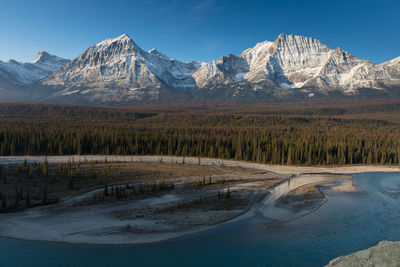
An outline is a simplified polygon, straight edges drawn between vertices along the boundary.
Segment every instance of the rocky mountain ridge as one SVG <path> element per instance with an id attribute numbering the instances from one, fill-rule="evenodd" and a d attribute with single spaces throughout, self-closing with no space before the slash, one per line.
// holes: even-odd
<path id="1" fill-rule="evenodd" d="M 312 97 L 332 95 L 353 96 L 375 95 L 400 96 L 400 57 L 381 64 L 376 64 L 370 61 L 357 58 L 340 48 L 332 49 L 316 39 L 309 37 L 281 34 L 273 42 L 267 41 L 256 44 L 253 48 L 247 49 L 237 56 L 230 54 L 210 62 L 182 62 L 169 57 L 155 49 L 148 51 L 142 50 L 128 35 L 124 34 L 115 38 L 107 39 L 90 47 L 75 59 L 69 61 L 52 56 L 44 52 L 40 53 L 35 61 L 23 65 L 25 69 L 38 68 L 42 70 L 31 77 L 28 71 L 18 79 L 16 74 L 11 80 L 13 84 L 26 85 L 39 82 L 35 87 L 35 97 L 41 101 L 78 102 L 97 103 L 166 100 L 172 96 L 184 95 L 190 98 L 267 99 L 281 99 L 301 97 Z M 2 72 L 2 64 L 16 65 L 21 64 L 13 62 L 5 63 L 0 62 L 0 76 Z"/>
<path id="2" fill-rule="evenodd" d="M 31 62 L 27 63 L 22 63 L 11 59 L 7 62 L 0 61 L 0 77 L 6 80 L 11 83 L 18 85 L 28 85 L 39 81 L 47 77 L 69 62 L 70 60 L 61 58 L 50 54 L 44 51 L 39 51 L 35 60 Z"/>

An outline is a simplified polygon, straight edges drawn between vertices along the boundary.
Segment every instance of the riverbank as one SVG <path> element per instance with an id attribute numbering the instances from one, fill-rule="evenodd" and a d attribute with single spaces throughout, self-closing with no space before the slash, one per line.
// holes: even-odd
<path id="1" fill-rule="evenodd" d="M 340 185 L 349 181 L 350 176 L 339 175 L 335 173 L 343 173 L 338 167 L 334 168 L 277 166 L 213 159 L 183 158 L 184 157 L 134 156 L 51 156 L 47 157 L 0 157 L 2 164 L 20 163 L 25 161 L 36 162 L 47 160 L 50 164 L 64 162 L 99 162 L 103 164 L 114 162 L 137 163 L 158 163 L 157 168 L 162 170 L 166 166 L 177 170 L 183 166 L 190 169 L 200 165 L 220 170 L 218 175 L 213 175 L 213 182 L 201 184 L 202 176 L 187 175 L 174 182 L 174 190 L 139 199 L 93 204 L 90 200 L 93 196 L 93 191 L 82 193 L 58 204 L 34 208 L 23 212 L 0 215 L 0 236 L 33 240 L 56 241 L 75 243 L 110 244 L 147 243 L 170 239 L 191 233 L 202 231 L 239 219 L 260 213 L 268 220 L 288 221 L 316 210 L 324 203 L 325 199 L 319 187 L 335 187 L 341 192 Z M 196 181 L 200 181 L 200 186 L 193 186 Z M 395 171 L 395 168 L 387 168 L 386 171 Z M 362 169 L 352 168 L 354 172 Z M 348 168 L 345 173 L 352 172 Z M 375 172 L 383 169 L 374 169 Z"/>
<path id="2" fill-rule="evenodd" d="M 249 218 L 242 219 L 205 231 L 165 241 L 142 245 L 84 245 L 59 242 L 43 242 L 16 240 L 7 238 L 0 238 L 2 256 L 0 262 L 0 266 L 48 266 L 59 265 L 59 258 L 64 259 L 61 266 L 125 266 L 131 263 L 141 266 L 157 266 L 168 264 L 182 266 L 236 265 L 241 266 L 275 265 L 280 266 L 324 266 L 334 258 L 368 248 L 383 240 L 396 240 L 399 234 L 398 222 L 400 218 L 398 192 L 395 196 L 393 191 L 399 189 L 399 173 L 362 173 L 352 176 L 358 191 L 354 193 L 344 193 L 322 189 L 328 200 L 318 210 L 289 222 L 281 223 L 273 223 L 258 214 Z"/>
<path id="3" fill-rule="evenodd" d="M 181 163 L 197 164 L 205 166 L 216 166 L 239 167 L 246 168 L 269 171 L 281 174 L 292 174 L 315 173 L 346 174 L 373 172 L 400 172 L 400 166 L 365 165 L 317 166 L 274 165 L 240 161 L 208 158 L 188 157 L 166 156 L 124 156 L 102 155 L 72 155 L 70 156 L 6 156 L 0 157 L 0 162 L 3 164 L 14 163 L 21 163 L 25 160 L 32 162 L 43 162 L 46 158 L 49 163 L 72 162 L 127 162 L 158 162 Z"/>
<path id="4" fill-rule="evenodd" d="M 159 241 L 211 228 L 244 215 L 256 204 L 260 202 L 274 185 L 289 178 L 289 176 L 246 168 L 157 161 L 115 161 L 96 158 L 92 165 L 89 160 L 70 159 L 70 163 L 65 163 L 65 157 L 47 159 L 46 178 L 42 176 L 43 168 L 39 163 L 40 159 L 24 159 L 22 164 L 14 159 L 3 163 L 3 176 L 7 181 L 3 186 L 3 193 L 8 195 L 7 205 L 12 205 L 19 198 L 9 199 L 17 187 L 25 192 L 30 192 L 30 203 L 41 205 L 33 208 L 25 205 L 27 199 L 19 199 L 19 209 L 4 210 L 0 217 L 0 236 L 34 240 L 55 241 L 75 243 L 110 244 L 145 243 Z M 47 203 L 51 200 L 56 204 L 47 205 L 40 199 L 45 191 Z M 36 191 L 31 191 L 33 182 Z M 46 179 L 54 182 L 45 184 Z M 73 189 L 68 182 L 73 181 Z"/>

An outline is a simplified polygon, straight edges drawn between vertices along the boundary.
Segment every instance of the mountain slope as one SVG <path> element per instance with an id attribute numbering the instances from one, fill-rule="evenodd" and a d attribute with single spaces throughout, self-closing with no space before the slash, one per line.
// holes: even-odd
<path id="1" fill-rule="evenodd" d="M 43 85 L 54 87 L 63 90 L 55 93 L 58 95 L 82 95 L 89 100 L 98 101 L 158 99 L 159 92 L 161 88 L 166 87 L 177 88 L 183 90 L 190 90 L 195 87 L 195 82 L 191 75 L 201 66 L 196 62 L 184 63 L 167 57 L 154 49 L 147 52 L 141 49 L 134 41 L 124 34 L 119 37 L 105 40 L 88 48 L 85 52 L 43 81 Z"/>
<path id="2" fill-rule="evenodd" d="M 266 41 L 258 44 L 254 47 L 243 51 L 239 56 L 229 55 L 215 62 L 203 63 L 201 68 L 194 75 L 198 88 L 216 88 L 221 87 L 230 88 L 234 87 L 238 88 L 242 87 L 250 88 L 248 92 L 255 91 L 264 92 L 266 96 L 281 98 L 285 96 L 304 96 L 327 95 L 334 92 L 344 95 L 358 95 L 361 89 L 367 89 L 379 91 L 383 91 L 390 85 L 400 85 L 400 78 L 398 69 L 400 59 L 396 59 L 385 64 L 378 65 L 366 60 L 362 60 L 339 48 L 332 49 L 315 39 L 308 37 L 281 34 L 274 42 Z M 235 93 L 230 97 L 236 97 Z"/>
<path id="3" fill-rule="evenodd" d="M 38 55 L 34 61 L 30 63 L 21 63 L 14 60 L 9 60 L 7 63 L 0 61 L 0 77 L 4 80 L 10 83 L 18 85 L 28 85 L 34 83 L 43 79 L 59 69 L 61 67 L 70 61 L 53 55 L 51 55 L 44 51 L 39 51 Z"/>
<path id="4" fill-rule="evenodd" d="M 379 65 L 367 60 L 362 60 L 339 48 L 331 49 L 317 40 L 312 38 L 292 35 L 281 35 L 268 47 L 265 65 L 265 69 L 267 74 L 271 79 L 282 87 L 291 88 L 299 88 L 306 92 L 325 94 L 335 91 L 345 95 L 357 95 L 360 89 L 384 90 L 386 88 L 382 84 L 389 80 L 400 84 L 399 76 L 393 69 L 393 65 L 397 64 L 394 60 L 392 65 Z M 257 67 L 263 71 L 262 65 L 258 64 Z"/>
<path id="5" fill-rule="evenodd" d="M 266 55 L 261 58 L 264 60 L 255 62 L 253 69 L 258 72 L 259 71 L 265 72 L 267 76 L 279 85 L 286 84 L 292 84 L 299 85 L 316 75 L 319 71 L 323 63 L 326 62 L 329 56 L 330 49 L 319 41 L 315 39 L 308 37 L 281 34 L 264 52 Z"/>
<path id="6" fill-rule="evenodd" d="M 8 80 L 7 79 L 0 76 L 0 102 L 19 102 L 27 100 L 27 99 L 30 95 L 24 89 L 17 85 L 12 83 Z"/>
<path id="7" fill-rule="evenodd" d="M 190 98 L 201 99 L 213 98 L 251 100 L 273 99 L 277 100 L 291 98 L 324 96 L 333 94 L 343 96 L 392 96 L 400 97 L 400 57 L 381 64 L 358 58 L 339 48 L 332 49 L 316 39 L 309 37 L 281 34 L 273 42 L 265 41 L 245 50 L 238 56 L 230 54 L 215 61 L 207 62 L 183 62 L 172 59 L 155 49 L 148 51 L 142 50 L 128 35 L 124 34 L 115 38 L 108 39 L 93 45 L 72 61 L 60 68 L 60 65 L 66 61 L 43 52 L 39 53 L 38 57 L 34 62 L 25 64 L 12 61 L 0 64 L 0 77 L 15 84 L 26 85 L 38 81 L 42 81 L 32 92 L 32 97 L 39 101 L 102 103 L 116 103 L 130 101 L 165 101 Z"/>

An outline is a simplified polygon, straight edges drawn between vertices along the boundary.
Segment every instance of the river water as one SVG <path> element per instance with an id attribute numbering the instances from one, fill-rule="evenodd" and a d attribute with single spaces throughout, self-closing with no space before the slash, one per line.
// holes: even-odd
<path id="1" fill-rule="evenodd" d="M 29 241 L 0 238 L 0 266 L 144 266 L 323 266 L 336 257 L 370 247 L 382 240 L 400 240 L 400 173 L 363 173 L 354 175 L 354 180 L 359 192 L 347 193 L 339 193 L 331 191 L 325 191 L 328 201 L 317 211 L 289 222 L 280 223 L 269 220 L 260 214 L 206 231 L 167 241 L 143 245 L 90 245 Z"/>

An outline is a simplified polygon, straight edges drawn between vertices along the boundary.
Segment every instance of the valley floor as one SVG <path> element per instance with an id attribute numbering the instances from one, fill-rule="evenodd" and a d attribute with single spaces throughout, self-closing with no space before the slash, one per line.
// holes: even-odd
<path id="1" fill-rule="evenodd" d="M 131 174 L 127 172 L 122 174 L 123 178 L 114 180 L 107 187 L 100 183 L 86 184 L 77 184 L 75 191 L 56 189 L 59 199 L 58 203 L 30 208 L 17 212 L 0 213 L 0 236 L 33 240 L 58 241 L 76 243 L 111 244 L 144 243 L 160 241 L 207 229 L 256 214 L 260 214 L 270 221 L 289 221 L 318 209 L 326 200 L 323 190 L 327 189 L 343 192 L 356 191 L 355 185 L 347 174 L 362 172 L 400 172 L 399 167 L 366 166 L 309 167 L 278 166 L 217 159 L 150 156 L 97 156 L 0 157 L 3 166 L 36 162 L 47 162 L 51 166 L 63 163 L 86 164 L 96 162 L 95 168 L 114 163 L 113 168 L 140 170 L 149 180 L 139 176 L 126 182 Z M 160 175 L 166 179 L 157 183 Z"/>

